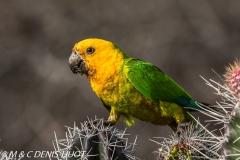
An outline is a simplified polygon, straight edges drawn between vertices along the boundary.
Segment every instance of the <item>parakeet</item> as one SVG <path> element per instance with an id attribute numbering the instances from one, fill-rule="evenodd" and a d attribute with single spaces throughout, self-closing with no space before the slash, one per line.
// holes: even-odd
<path id="1" fill-rule="evenodd" d="M 149 122 L 158 125 L 168 125 L 175 131 L 179 122 L 185 122 L 194 121 L 192 118 L 183 107 L 189 107 L 195 109 L 201 109 L 188 93 L 175 82 L 166 74 L 158 68 L 152 64 L 138 59 L 132 58 L 127 55 L 115 44 L 106 40 L 94 38 L 90 38 L 79 42 L 74 45 L 72 52 L 69 58 L 69 66 L 73 73 L 77 74 L 78 73 L 86 75 L 90 83 L 93 90 L 100 99 L 105 107 L 110 113 L 108 121 L 115 124 L 122 116 L 124 118 L 127 125 L 130 126 L 134 124 L 134 117 L 146 122 Z"/>

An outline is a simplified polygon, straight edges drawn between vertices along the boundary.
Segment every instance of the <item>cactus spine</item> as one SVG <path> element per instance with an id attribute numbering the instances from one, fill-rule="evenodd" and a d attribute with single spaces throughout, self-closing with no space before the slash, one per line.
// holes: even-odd
<path id="1" fill-rule="evenodd" d="M 104 126 L 104 119 L 94 120 L 94 121 L 90 120 L 81 124 L 81 127 L 79 128 L 74 125 L 74 128 L 68 127 L 68 133 L 66 133 L 66 139 L 58 140 L 56 136 L 56 138 L 54 147 L 60 158 L 68 160 L 78 160 L 76 159 L 83 160 L 137 160 L 137 157 L 132 156 L 136 142 L 132 143 L 128 143 L 126 136 L 125 131 L 120 131 L 110 126 Z"/>

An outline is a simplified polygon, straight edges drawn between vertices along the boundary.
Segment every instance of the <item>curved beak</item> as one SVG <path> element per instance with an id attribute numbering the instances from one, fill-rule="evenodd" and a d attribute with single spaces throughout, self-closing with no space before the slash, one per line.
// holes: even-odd
<path id="1" fill-rule="evenodd" d="M 84 59 L 82 59 L 78 53 L 74 52 L 72 52 L 69 58 L 69 66 L 71 70 L 74 74 L 80 73 L 81 75 L 83 74 L 87 74 L 88 70 L 85 65 L 85 63 Z"/>

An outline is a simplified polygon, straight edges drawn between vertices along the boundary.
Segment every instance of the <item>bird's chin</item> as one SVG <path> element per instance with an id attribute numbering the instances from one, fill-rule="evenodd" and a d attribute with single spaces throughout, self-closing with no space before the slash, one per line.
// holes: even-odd
<path id="1" fill-rule="evenodd" d="M 83 74 L 88 75 L 88 71 L 87 70 L 83 70 L 79 69 L 79 71 L 78 69 L 76 74 L 85 75 Z"/>
<path id="2" fill-rule="evenodd" d="M 88 69 L 84 66 L 78 67 L 80 66 L 75 66 L 72 70 L 73 73 L 76 74 L 85 75 L 83 74 L 87 75 L 88 73 Z"/>

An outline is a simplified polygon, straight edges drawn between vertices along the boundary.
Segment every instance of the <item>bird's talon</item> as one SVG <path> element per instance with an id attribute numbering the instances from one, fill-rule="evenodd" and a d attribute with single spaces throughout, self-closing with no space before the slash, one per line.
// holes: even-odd
<path id="1" fill-rule="evenodd" d="M 101 123 L 102 119 L 97 119 L 93 120 L 87 123 L 87 125 L 90 129 L 93 125 L 96 125 L 100 123 Z M 103 122 L 102 122 L 104 126 L 112 126 L 116 123 L 108 120 L 103 120 Z"/>
<path id="2" fill-rule="evenodd" d="M 112 126 L 116 123 L 115 122 L 108 120 L 106 120 L 103 122 L 104 126 Z"/>

